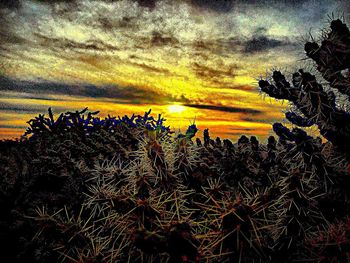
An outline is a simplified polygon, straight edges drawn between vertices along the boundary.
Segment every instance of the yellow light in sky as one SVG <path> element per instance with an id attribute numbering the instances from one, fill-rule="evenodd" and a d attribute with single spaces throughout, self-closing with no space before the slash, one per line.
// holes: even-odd
<path id="1" fill-rule="evenodd" d="M 169 105 L 168 108 L 169 113 L 181 113 L 185 110 L 185 106 L 176 104 L 172 105 Z"/>

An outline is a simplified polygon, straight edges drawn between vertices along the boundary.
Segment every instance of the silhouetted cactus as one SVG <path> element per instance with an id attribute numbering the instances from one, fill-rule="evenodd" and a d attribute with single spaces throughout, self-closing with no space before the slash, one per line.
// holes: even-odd
<path id="1" fill-rule="evenodd" d="M 275 71 L 272 77 L 274 84 L 270 84 L 270 81 L 260 80 L 259 85 L 262 91 L 265 92 L 272 97 L 279 99 L 285 99 L 291 101 L 295 107 L 299 110 L 303 117 L 294 112 L 287 112 L 286 115 L 287 119 L 297 126 L 307 127 L 316 124 L 318 127 L 322 135 L 336 146 L 346 149 L 350 148 L 350 114 L 339 108 L 335 105 L 333 93 L 326 93 L 323 89 L 322 85 L 317 82 L 315 77 L 309 73 L 305 73 L 302 69 L 297 72 L 293 74 L 292 86 L 279 71 Z M 281 131 L 282 136 L 288 136 L 288 134 Z"/>
<path id="2" fill-rule="evenodd" d="M 314 42 L 307 42 L 304 47 L 307 55 L 309 57 L 316 62 L 317 69 L 322 75 L 324 79 L 328 81 L 331 87 L 346 95 L 347 95 L 350 100 L 350 81 L 348 71 L 344 75 L 342 71 L 350 69 L 350 65 L 349 61 L 350 57 L 350 33 L 347 25 L 338 19 L 331 22 L 330 27 L 331 30 L 323 35 L 323 39 L 320 45 Z"/>
<path id="3" fill-rule="evenodd" d="M 350 114 L 339 106 L 336 102 L 337 97 L 333 91 L 325 91 L 323 85 L 319 84 L 315 76 L 302 70 L 293 74 L 291 82 L 287 81 L 284 75 L 279 71 L 274 71 L 272 77 L 273 82 L 262 80 L 259 81 L 259 88 L 273 98 L 289 100 L 298 110 L 298 112 L 287 112 L 286 117 L 289 121 L 298 126 L 307 127 L 316 124 L 324 137 L 338 147 L 344 150 L 349 149 L 350 145 Z M 350 34 L 346 25 L 339 20 L 335 20 L 331 22 L 331 31 L 323 36 L 323 40 L 320 47 L 316 42 L 309 42 L 305 44 L 306 55 L 316 63 L 317 69 L 328 83 L 330 87 L 347 96 L 348 99 L 342 102 L 349 106 L 350 82 L 348 71 L 350 65 L 348 61 L 350 54 Z"/>
<path id="4" fill-rule="evenodd" d="M 272 127 L 280 138 L 278 142 L 273 136 L 269 137 L 267 144 L 259 143 L 256 137 L 242 136 L 236 144 L 226 139 L 210 140 L 209 130 L 205 130 L 204 137 L 205 145 L 196 137 L 197 144 L 192 142 L 197 128 L 192 124 L 184 135 L 171 135 L 171 131 L 165 128 L 161 117 L 156 121 L 146 112 L 144 116 L 116 118 L 109 116 L 104 124 L 90 121 L 97 120 L 99 116 L 83 117 L 78 110 L 75 114 L 77 121 L 71 121 L 69 113 L 59 116 L 67 117 L 73 128 L 65 129 L 65 124 L 54 130 L 40 125 L 46 119 L 35 120 L 39 127 L 33 135 L 14 143 L 2 142 L 1 159 L 1 203 L 5 205 L 4 213 L 1 217 L 0 229 L 9 240 L 8 254 L 17 255 L 17 262 L 30 261 L 39 262 L 60 260 L 64 262 L 126 262 L 132 258 L 134 262 L 281 262 L 292 259 L 312 261 L 312 256 L 320 252 L 317 247 L 308 246 L 307 239 L 321 229 L 326 229 L 328 223 L 336 223 L 348 215 L 350 209 L 337 209 L 349 207 L 349 197 L 347 187 L 350 183 L 345 161 L 333 148 L 307 135 L 305 131 L 295 128 L 291 130 L 278 123 Z M 89 120 L 89 132 L 82 126 L 80 120 Z M 326 207 L 330 201 L 334 211 Z"/>

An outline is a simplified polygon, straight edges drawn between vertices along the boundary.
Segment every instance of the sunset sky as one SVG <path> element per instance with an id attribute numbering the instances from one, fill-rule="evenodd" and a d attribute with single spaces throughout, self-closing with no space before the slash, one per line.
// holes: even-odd
<path id="1" fill-rule="evenodd" d="M 272 68 L 282 69 L 287 73 L 311 64 L 304 61 L 303 44 L 309 37 L 309 31 L 316 37 L 327 24 L 327 14 L 338 17 L 347 12 L 346 1 L 310 0 L 279 1 L 199 0 L 120 0 L 90 1 L 86 0 L 26 1 L 0 0 L 0 139 L 20 137 L 27 126 L 26 121 L 40 113 L 45 113 L 50 105 L 56 113 L 88 107 L 91 111 L 100 110 L 102 115 L 121 115 L 144 112 L 151 108 L 154 114 L 163 113 L 173 129 L 184 129 L 195 120 L 200 129 L 209 128 L 213 135 L 229 138 L 236 138 L 242 134 L 254 134 L 264 138 L 271 134 L 271 123 L 284 120 L 282 110 L 288 105 L 260 97 L 257 85 L 258 78 L 270 73 Z"/>

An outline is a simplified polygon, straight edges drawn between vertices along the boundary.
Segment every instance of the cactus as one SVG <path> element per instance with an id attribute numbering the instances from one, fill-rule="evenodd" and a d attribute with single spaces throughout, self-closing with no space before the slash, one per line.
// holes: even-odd
<path id="1" fill-rule="evenodd" d="M 334 148 L 315 139 L 299 128 L 289 129 L 280 124 L 272 126 L 280 141 L 271 136 L 266 145 L 255 138 L 243 136 L 236 143 L 218 138 L 210 140 L 209 130 L 204 130 L 204 145 L 199 137 L 193 142 L 197 127 L 192 125 L 185 134 L 172 135 L 165 127 L 160 115 L 157 122 L 147 111 L 144 116 L 116 118 L 109 116 L 105 125 L 91 120 L 100 118 L 95 114 L 88 118 L 80 116 L 84 120 L 89 119 L 89 132 L 79 122 L 79 117 L 76 123 L 70 121 L 70 113 L 63 114 L 62 120 L 69 119 L 66 123 L 73 123 L 68 130 L 62 123 L 55 129 L 48 128 L 48 124 L 17 142 L 2 142 L 1 160 L 5 165 L 1 168 L 4 175 L 0 182 L 0 186 L 5 194 L 0 201 L 7 206 L 2 226 L 3 232 L 12 237 L 8 253 L 18 254 L 18 261 L 28 260 L 36 262 L 51 261 L 74 262 L 126 262 L 132 258 L 134 262 L 279 262 L 294 258 L 298 260 L 306 259 L 310 261 L 322 252 L 319 247 L 309 246 L 309 239 L 331 224 L 337 224 L 349 215 L 349 209 L 338 209 L 349 206 L 348 186 L 350 182 L 345 159 Z M 334 211 L 329 211 L 329 203 L 334 207 Z"/>
<path id="2" fill-rule="evenodd" d="M 296 111 L 287 112 L 286 117 L 290 122 L 298 126 L 307 127 L 317 125 L 321 135 L 338 147 L 346 151 L 350 146 L 350 116 L 348 112 L 340 107 L 336 101 L 340 95 L 336 96 L 335 92 L 341 93 L 349 98 L 342 103 L 349 107 L 350 84 L 348 76 L 344 76 L 343 71 L 349 69 L 348 59 L 350 52 L 350 34 L 346 25 L 339 20 L 335 20 L 331 22 L 331 30 L 328 34 L 324 34 L 321 46 L 314 42 L 309 42 L 305 44 L 305 49 L 306 55 L 316 63 L 317 68 L 332 90 L 326 91 L 324 87 L 319 83 L 314 75 L 301 69 L 293 74 L 291 82 L 290 83 L 280 71 L 274 71 L 272 77 L 272 82 L 267 80 L 259 80 L 259 88 L 273 98 L 291 101 Z"/>
<path id="3" fill-rule="evenodd" d="M 349 75 L 345 76 L 342 73 L 343 70 L 348 70 L 350 66 L 349 62 L 350 54 L 349 48 L 350 44 L 350 33 L 347 25 L 338 19 L 332 21 L 330 25 L 331 30 L 327 33 L 324 33 L 321 46 L 314 42 L 307 42 L 304 48 L 307 56 L 313 60 L 317 64 L 317 69 L 322 75 L 324 79 L 328 81 L 331 87 L 348 96 L 350 96 L 350 82 Z"/>
<path id="4" fill-rule="evenodd" d="M 20 141 L 0 141 L 0 204 L 3 208 L 0 218 L 0 238 L 4 247 L 4 257 L 14 262 L 237 262 L 349 262 L 349 226 L 350 204 L 349 199 L 350 175 L 348 149 L 349 130 L 348 112 L 337 105 L 335 93 L 326 92 L 313 75 L 301 70 L 294 74 L 290 84 L 280 72 L 273 73 L 273 84 L 265 80 L 260 81 L 260 88 L 272 97 L 290 100 L 294 107 L 285 117 L 299 127 L 317 125 L 321 133 L 329 142 L 311 136 L 298 127 L 289 128 L 280 123 L 274 123 L 273 129 L 279 139 L 270 136 L 266 143 L 258 141 L 256 137 L 242 135 L 237 142 L 219 138 L 211 139 L 208 129 L 204 129 L 203 138 L 195 138 L 199 128 L 193 123 L 183 134 L 173 134 L 162 116 L 153 117 L 149 111 L 139 115 L 100 118 L 97 112 L 79 111 L 63 113 L 56 118 L 50 108 L 48 116 L 40 115 L 28 122 L 29 127 Z M 322 45 L 307 54 L 320 64 L 320 71 L 331 87 L 347 96 L 347 82 L 337 73 L 347 67 L 347 50 L 342 49 L 348 42 L 348 31 L 343 23 L 334 22 Z M 332 58 L 344 54 L 338 59 Z"/>

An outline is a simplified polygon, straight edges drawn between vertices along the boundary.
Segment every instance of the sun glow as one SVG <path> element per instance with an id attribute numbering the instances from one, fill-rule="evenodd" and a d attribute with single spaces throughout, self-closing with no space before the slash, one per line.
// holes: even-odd
<path id="1" fill-rule="evenodd" d="M 169 105 L 168 108 L 169 113 L 181 113 L 186 109 L 185 106 L 176 104 L 172 105 Z"/>

